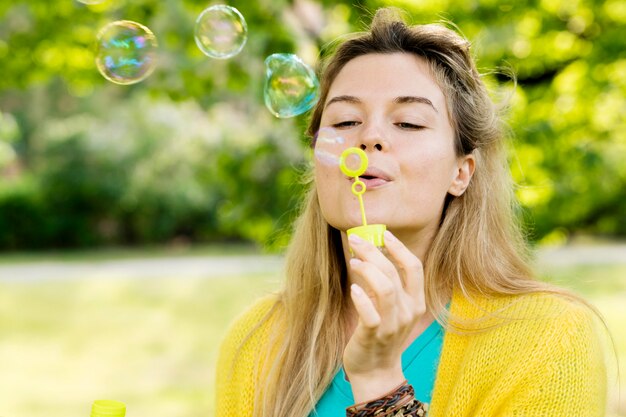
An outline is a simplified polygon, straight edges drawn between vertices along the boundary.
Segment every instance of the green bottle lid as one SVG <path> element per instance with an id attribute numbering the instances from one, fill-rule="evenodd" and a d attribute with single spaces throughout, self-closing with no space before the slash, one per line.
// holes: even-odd
<path id="1" fill-rule="evenodd" d="M 90 417 L 124 417 L 126 410 L 126 406 L 123 402 L 112 400 L 97 400 L 93 402 Z"/>

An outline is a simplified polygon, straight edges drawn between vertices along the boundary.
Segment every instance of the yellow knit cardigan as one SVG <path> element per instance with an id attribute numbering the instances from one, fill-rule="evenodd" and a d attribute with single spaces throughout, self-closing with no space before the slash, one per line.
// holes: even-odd
<path id="1" fill-rule="evenodd" d="M 455 289 L 450 307 L 451 313 L 467 320 L 458 324 L 465 330 L 484 329 L 477 333 L 446 331 L 429 413 L 429 417 L 536 417 L 540 416 L 563 417 L 601 417 L 605 415 L 607 380 L 604 356 L 599 337 L 598 326 L 588 308 L 558 295 L 539 293 L 520 296 L 472 297 L 471 301 Z M 260 300 L 233 323 L 221 345 L 217 364 L 216 395 L 217 417 L 252 417 L 255 386 L 254 366 L 263 360 L 259 355 L 260 349 L 267 341 L 269 324 L 260 327 L 246 343 L 234 364 L 233 360 L 235 352 L 245 336 L 271 308 L 275 300 L 271 295 Z M 337 417 L 345 414 L 338 411 Z"/>

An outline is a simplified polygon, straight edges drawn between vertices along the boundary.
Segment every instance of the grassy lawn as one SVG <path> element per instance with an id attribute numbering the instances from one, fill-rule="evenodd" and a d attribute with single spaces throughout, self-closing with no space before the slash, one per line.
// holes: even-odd
<path id="1" fill-rule="evenodd" d="M 278 277 L 261 275 L 204 279 L 179 278 L 159 279 L 67 280 L 32 282 L 0 282 L 0 417 L 48 417 L 89 416 L 91 401 L 101 398 L 117 399 L 126 402 L 128 417 L 194 417 L 214 415 L 213 380 L 217 346 L 229 322 L 258 296 L 277 288 Z M 589 298 L 603 313 L 615 339 L 622 367 L 622 410 L 609 413 L 611 417 L 626 416 L 626 266 L 607 266 L 547 270 L 549 279 L 574 289 Z"/>
<path id="2" fill-rule="evenodd" d="M 213 382 L 216 348 L 229 322 L 259 295 L 270 291 L 277 286 L 275 277 L 261 276 L 247 276 L 207 279 L 101 280 L 45 281 L 36 283 L 0 282 L 0 417 L 45 417 L 89 416 L 91 401 L 100 398 L 117 399 L 127 403 L 127 416 L 184 417 L 213 416 Z"/>
<path id="3" fill-rule="evenodd" d="M 134 247 L 110 247 L 94 249 L 54 250 L 26 252 L 8 252 L 0 253 L 0 265 L 7 265 L 26 262 L 33 263 L 47 261 L 78 262 L 100 261 L 130 259 L 196 256 L 209 256 L 250 255 L 262 253 L 262 249 L 250 243 L 219 243 L 221 244 L 193 245 L 177 245 L 165 246 L 161 245 Z"/>

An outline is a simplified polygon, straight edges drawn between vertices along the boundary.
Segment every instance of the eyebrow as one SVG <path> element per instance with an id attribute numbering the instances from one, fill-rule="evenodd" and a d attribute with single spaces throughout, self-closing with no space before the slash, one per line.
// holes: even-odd
<path id="1" fill-rule="evenodd" d="M 398 104 L 419 103 L 429 105 L 437 114 L 438 111 L 430 100 L 427 98 L 419 96 L 399 96 L 394 99 L 393 102 Z M 342 95 L 331 98 L 326 104 L 325 108 L 336 102 L 346 102 L 354 104 L 359 104 L 363 102 L 360 99 L 354 96 L 346 95 Z"/>
<path id="2" fill-rule="evenodd" d="M 354 104 L 360 104 L 361 100 L 354 96 L 344 95 L 340 95 L 342 96 L 338 96 L 334 97 L 326 103 L 324 107 L 326 108 L 327 107 L 331 104 L 338 102 L 346 102 Z"/>
<path id="3" fill-rule="evenodd" d="M 427 98 L 419 96 L 401 96 L 396 98 L 395 97 L 394 102 L 399 104 L 414 103 L 420 103 L 428 105 L 437 113 L 438 113 L 438 111 L 430 100 Z"/>

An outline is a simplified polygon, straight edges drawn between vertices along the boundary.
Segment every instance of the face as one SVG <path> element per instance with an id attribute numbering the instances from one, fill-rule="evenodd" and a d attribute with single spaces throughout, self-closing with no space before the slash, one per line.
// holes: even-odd
<path id="1" fill-rule="evenodd" d="M 469 182 L 474 164 L 472 155 L 457 157 L 454 149 L 454 132 L 447 112 L 445 96 L 432 76 L 425 60 L 413 54 L 395 53 L 363 55 L 348 62 L 341 70 L 331 85 L 323 110 L 320 129 L 333 128 L 344 140 L 343 147 L 358 147 L 364 150 L 369 160 L 369 168 L 361 178 L 367 187 L 363 197 L 368 224 L 383 223 L 396 235 L 437 229 L 441 216 L 446 194 L 461 195 Z M 316 186 L 323 215 L 329 224 L 341 231 L 362 224 L 358 200 L 351 192 L 352 180 L 343 174 L 337 166 L 315 159 Z M 318 140 L 316 149 L 322 146 Z"/>

